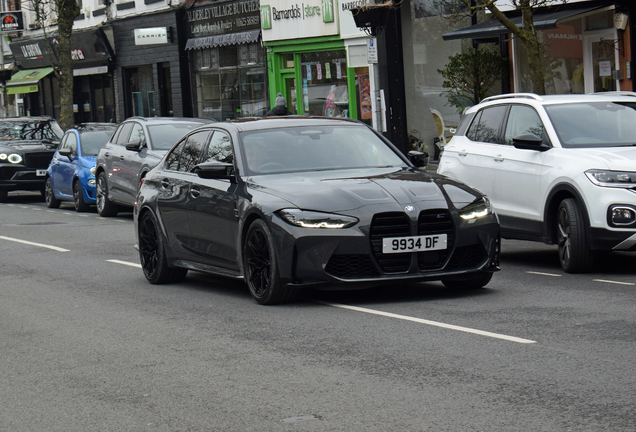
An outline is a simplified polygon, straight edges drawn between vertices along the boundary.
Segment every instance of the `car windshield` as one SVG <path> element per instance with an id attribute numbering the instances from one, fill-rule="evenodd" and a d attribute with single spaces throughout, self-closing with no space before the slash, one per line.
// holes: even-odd
<path id="1" fill-rule="evenodd" d="M 252 175 L 288 172 L 343 169 L 373 167 L 406 166 L 406 164 L 400 157 L 366 126 L 305 126 L 242 132 L 241 139 L 248 172 Z"/>
<path id="2" fill-rule="evenodd" d="M 81 151 L 83 156 L 96 156 L 101 148 L 105 145 L 113 134 L 113 130 L 98 130 L 100 131 L 81 132 Z"/>
<path id="3" fill-rule="evenodd" d="M 12 120 L 10 121 L 0 121 L 0 140 L 42 140 L 59 141 L 64 133 L 62 129 L 56 121 L 48 120 Z"/>
<path id="4" fill-rule="evenodd" d="M 567 148 L 578 147 L 600 147 L 630 145 L 636 144 L 636 103 L 616 102 L 588 102 L 584 103 L 572 103 L 544 106 L 558 135 L 562 146 Z"/>
<path id="5" fill-rule="evenodd" d="M 191 130 L 202 125 L 199 123 L 172 123 L 168 124 L 164 124 L 148 126 L 148 129 L 150 137 L 151 146 L 153 150 L 168 150 L 184 135 Z"/>

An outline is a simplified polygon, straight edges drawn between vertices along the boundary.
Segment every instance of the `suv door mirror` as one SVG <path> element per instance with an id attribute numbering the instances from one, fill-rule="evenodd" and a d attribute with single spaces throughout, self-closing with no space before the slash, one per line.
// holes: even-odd
<path id="1" fill-rule="evenodd" d="M 233 180 L 235 179 L 234 172 L 234 166 L 232 163 L 228 163 L 216 161 L 212 161 L 199 164 L 194 167 L 192 171 L 197 174 L 200 178 L 207 179 L 228 179 Z"/>
<path id="2" fill-rule="evenodd" d="M 409 161 L 416 167 L 425 167 L 428 163 L 429 159 L 429 155 L 427 152 L 423 152 L 412 150 L 410 151 L 409 151 L 407 156 L 408 156 Z"/>
<path id="3" fill-rule="evenodd" d="M 534 134 L 528 133 L 530 134 L 523 134 L 513 137 L 513 144 L 515 148 L 541 151 L 545 151 L 550 149 L 552 147 L 543 144 L 543 139 Z"/>
<path id="4" fill-rule="evenodd" d="M 62 148 L 64 149 L 59 149 L 58 152 L 60 155 L 68 157 L 68 158 L 72 163 L 73 158 L 71 149 L 67 148 Z"/>
<path id="5" fill-rule="evenodd" d="M 128 150 L 133 151 L 140 152 L 142 147 L 143 147 L 143 142 L 141 141 L 134 141 L 126 144 L 125 147 Z"/>

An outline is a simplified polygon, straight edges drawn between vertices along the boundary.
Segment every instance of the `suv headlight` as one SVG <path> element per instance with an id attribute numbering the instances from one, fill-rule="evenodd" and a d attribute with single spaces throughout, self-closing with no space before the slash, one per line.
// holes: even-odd
<path id="1" fill-rule="evenodd" d="M 278 215 L 285 221 L 293 225 L 305 228 L 324 228 L 333 229 L 346 228 L 355 225 L 359 220 L 354 217 L 336 214 L 311 211 L 306 211 L 298 209 L 284 209 L 277 212 Z"/>
<path id="2" fill-rule="evenodd" d="M 9 160 L 7 161 L 14 164 L 18 164 L 21 163 L 23 159 L 21 155 L 19 154 L 14 153 L 12 154 L 0 153 L 0 161 L 2 161 Z"/>
<path id="3" fill-rule="evenodd" d="M 596 185 L 604 187 L 623 188 L 636 188 L 636 172 L 615 171 L 603 170 L 590 170 L 585 172 L 586 176 L 590 179 L 590 181 Z"/>
<path id="4" fill-rule="evenodd" d="M 484 197 L 479 198 L 472 203 L 466 206 L 459 210 L 459 214 L 462 219 L 467 220 L 476 219 L 484 217 L 488 215 L 492 214 L 492 207 L 487 197 L 483 196 Z"/>

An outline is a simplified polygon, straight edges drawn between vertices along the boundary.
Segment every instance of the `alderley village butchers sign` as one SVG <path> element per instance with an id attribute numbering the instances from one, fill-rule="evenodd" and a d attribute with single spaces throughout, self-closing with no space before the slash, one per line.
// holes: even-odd
<path id="1" fill-rule="evenodd" d="M 202 37 L 244 32 L 250 30 L 255 30 L 260 29 L 260 4 L 259 0 L 248 0 L 221 4 L 188 10 L 186 13 L 186 19 L 187 23 L 186 30 L 188 38 L 198 38 Z M 242 43 L 238 40 L 233 43 Z"/>

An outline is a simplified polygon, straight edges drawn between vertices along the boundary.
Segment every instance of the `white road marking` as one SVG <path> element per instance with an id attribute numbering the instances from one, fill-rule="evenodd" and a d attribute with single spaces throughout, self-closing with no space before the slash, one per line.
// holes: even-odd
<path id="1" fill-rule="evenodd" d="M 627 285 L 632 286 L 636 285 L 635 283 L 624 282 L 616 281 L 605 280 L 597 279 L 593 279 L 593 281 L 598 282 L 616 284 L 623 285 Z"/>
<path id="2" fill-rule="evenodd" d="M 47 212 L 56 213 L 58 212 L 54 210 L 46 210 Z"/>
<path id="3" fill-rule="evenodd" d="M 527 271 L 526 273 L 538 275 L 549 276 L 556 277 L 560 277 L 563 275 L 557 274 L 545 273 L 541 272 Z"/>
<path id="4" fill-rule="evenodd" d="M 519 343 L 528 344 L 536 343 L 536 341 L 490 332 L 464 327 L 433 321 L 412 317 L 385 312 L 359 307 L 340 304 L 317 301 L 319 303 L 330 306 L 340 308 L 366 313 L 409 321 L 429 325 L 453 330 L 485 336 Z"/>
<path id="5" fill-rule="evenodd" d="M 130 266 L 132 267 L 141 268 L 141 265 L 136 263 L 129 262 L 118 260 L 114 260 L 105 260 L 108 262 L 124 265 Z"/>
<path id="6" fill-rule="evenodd" d="M 54 246 L 38 243 L 23 240 L 2 236 L 0 236 L 0 239 L 34 246 L 51 249 L 60 252 L 70 252 L 70 250 Z"/>

